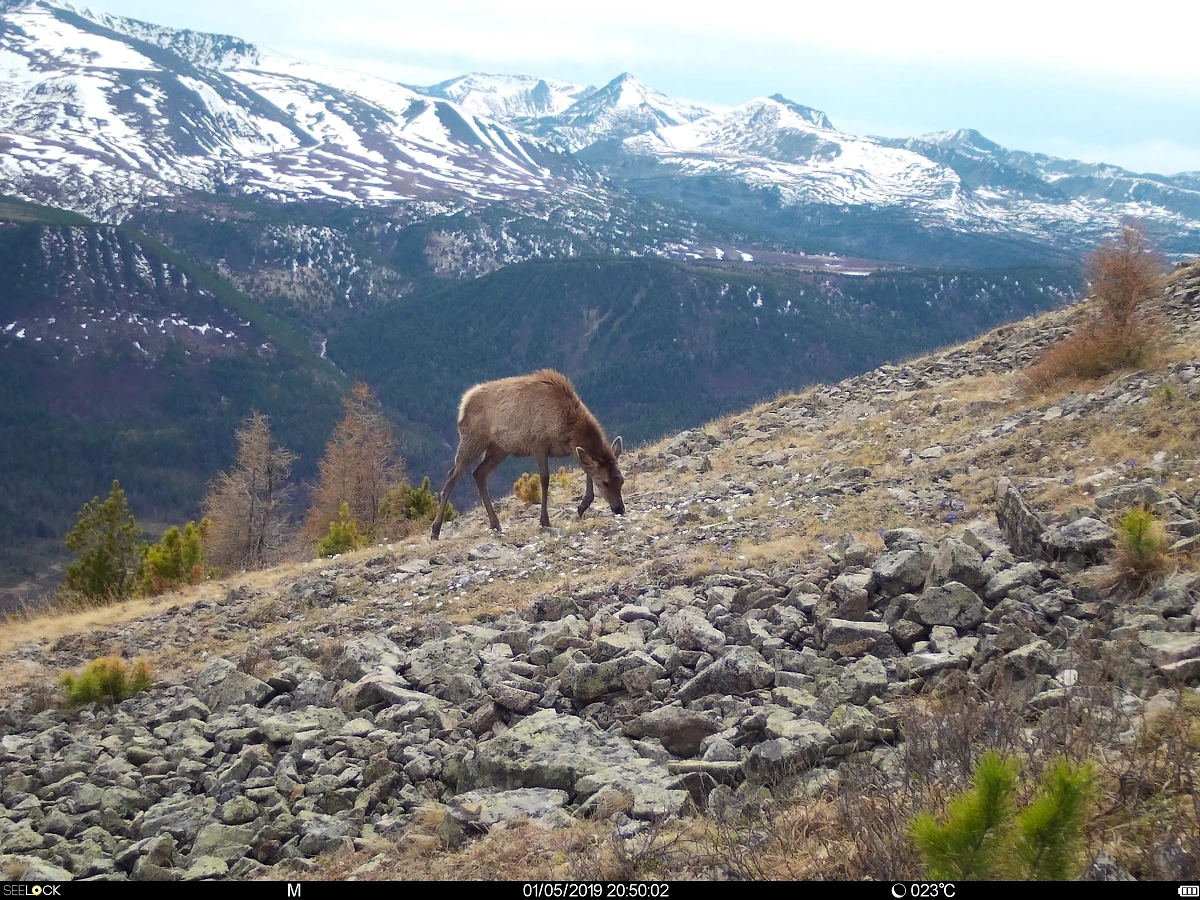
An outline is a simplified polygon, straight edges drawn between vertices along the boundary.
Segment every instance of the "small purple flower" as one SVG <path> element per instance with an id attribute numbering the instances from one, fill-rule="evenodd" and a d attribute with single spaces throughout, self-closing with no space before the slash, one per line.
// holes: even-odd
<path id="1" fill-rule="evenodd" d="M 946 515 L 944 519 L 945 523 L 951 523 L 955 521 L 958 517 L 957 513 L 951 512 Z"/>
<path id="2" fill-rule="evenodd" d="M 1075 478 L 1070 476 L 1069 476 L 1064 479 L 1064 485 L 1070 486 L 1075 483 Z"/>
<path id="3" fill-rule="evenodd" d="M 1131 458 L 1125 461 L 1125 466 L 1130 469 L 1136 468 L 1138 464 L 1136 460 Z"/>

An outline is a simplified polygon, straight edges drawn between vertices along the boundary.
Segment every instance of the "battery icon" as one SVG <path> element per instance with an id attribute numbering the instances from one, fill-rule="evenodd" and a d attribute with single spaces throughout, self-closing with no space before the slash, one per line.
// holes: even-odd
<path id="1" fill-rule="evenodd" d="M 1178 887 L 1178 895 L 1181 897 L 1200 897 L 1200 885 L 1182 885 Z"/>

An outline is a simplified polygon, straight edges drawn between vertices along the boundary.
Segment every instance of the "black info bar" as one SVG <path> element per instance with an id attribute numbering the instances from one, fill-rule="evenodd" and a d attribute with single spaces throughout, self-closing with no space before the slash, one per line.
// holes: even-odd
<path id="1" fill-rule="evenodd" d="M 355 881 L 308 880 L 304 881 L 209 881 L 175 882 L 143 881 L 10 882 L 0 885 L 0 898 L 24 899 L 118 897 L 122 900 L 212 898 L 223 900 L 251 897 L 261 900 L 330 900 L 356 893 L 368 896 L 378 890 L 382 896 L 419 900 L 449 900 L 447 891 L 476 891 L 479 898 L 510 898 L 514 900 L 689 900 L 720 895 L 724 899 L 738 890 L 736 884 L 693 881 L 586 882 L 457 880 L 452 888 L 439 882 Z M 825 898 L 881 900 L 974 900 L 985 897 L 1015 896 L 1020 900 L 1061 900 L 1062 885 L 1050 883 L 958 882 L 757 882 L 753 884 L 754 900 L 821 900 Z M 1158 898 L 1165 900 L 1200 897 L 1200 887 L 1191 883 L 1147 882 L 1118 882 L 1110 883 L 1076 883 L 1070 888 L 1091 897 Z"/>

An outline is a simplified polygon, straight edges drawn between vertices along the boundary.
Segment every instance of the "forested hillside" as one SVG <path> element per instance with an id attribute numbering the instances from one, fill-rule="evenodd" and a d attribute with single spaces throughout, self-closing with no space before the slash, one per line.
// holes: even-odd
<path id="1" fill-rule="evenodd" d="M 929 348 L 956 341 L 1000 322 L 1060 304 L 1073 293 L 1074 275 L 1069 270 L 1041 269 L 964 272 L 882 272 L 866 276 L 835 276 L 780 269 L 771 271 L 636 259 L 591 259 L 532 263 L 510 267 L 483 278 L 417 291 L 357 321 L 329 341 L 328 355 L 350 375 L 371 383 L 390 410 L 439 432 L 448 444 L 454 444 L 456 407 L 463 390 L 476 382 L 551 366 L 567 373 L 609 431 L 636 443 L 693 425 L 776 393 L 819 381 L 833 381 Z M 413 469 L 440 474 L 451 450 L 447 445 L 439 458 L 413 457 Z"/>
<path id="2" fill-rule="evenodd" d="M 295 470 L 302 477 L 311 473 L 338 412 L 346 384 L 338 371 L 309 351 L 300 335 L 265 312 L 261 306 L 168 251 L 160 251 L 131 233 L 85 223 L 63 224 L 60 215 L 22 204 L 4 203 L 0 225 L 0 447 L 0 586 L 24 579 L 62 552 L 61 541 L 81 504 L 120 479 L 140 520 L 151 530 L 195 515 L 207 481 L 232 458 L 234 426 L 253 408 L 270 415 L 277 439 L 301 455 Z"/>

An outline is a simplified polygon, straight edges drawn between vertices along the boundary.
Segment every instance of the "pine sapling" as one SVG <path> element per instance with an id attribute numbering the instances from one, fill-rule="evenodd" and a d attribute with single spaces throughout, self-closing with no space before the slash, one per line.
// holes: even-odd
<path id="1" fill-rule="evenodd" d="M 1065 880 L 1077 878 L 1084 867 L 1081 852 L 1083 834 L 1095 782 L 1095 770 L 1088 764 L 1074 765 L 1061 758 L 1050 765 L 1043 776 L 1038 797 L 1016 818 L 1012 843 L 1014 876 L 1035 880 Z"/>
<path id="2" fill-rule="evenodd" d="M 980 758 L 973 776 L 973 789 L 962 793 L 950 803 L 944 825 L 928 814 L 918 816 L 913 823 L 911 834 L 924 859 L 926 877 L 935 880 L 991 879 L 997 877 L 1001 861 L 1005 829 L 1011 817 L 1011 804 L 1016 785 L 1016 765 L 993 750 Z"/>

